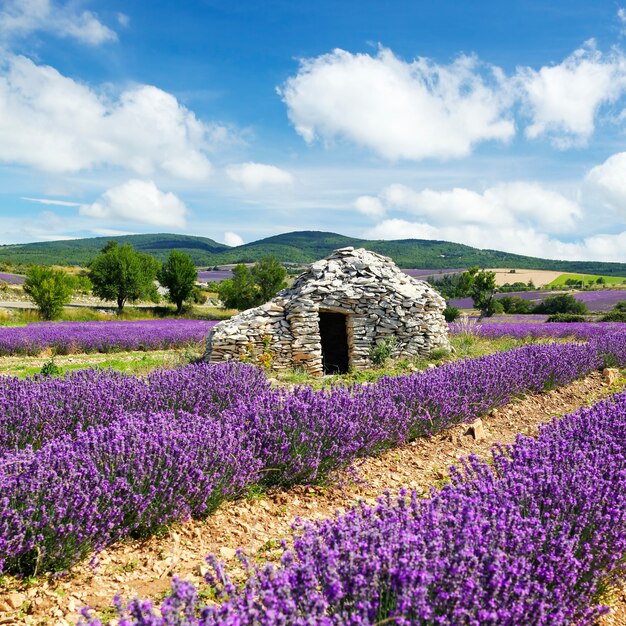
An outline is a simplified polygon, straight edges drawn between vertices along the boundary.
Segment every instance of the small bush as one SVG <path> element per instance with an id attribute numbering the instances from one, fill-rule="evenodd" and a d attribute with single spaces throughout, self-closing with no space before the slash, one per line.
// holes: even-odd
<path id="1" fill-rule="evenodd" d="M 615 307 L 612 311 L 604 315 L 599 321 L 606 322 L 626 322 L 626 310 L 615 310 Z"/>
<path id="2" fill-rule="evenodd" d="M 444 317 L 447 322 L 452 322 L 456 320 L 460 315 L 460 310 L 458 307 L 447 305 L 443 313 Z"/>
<path id="3" fill-rule="evenodd" d="M 397 340 L 395 336 L 389 336 L 377 342 L 370 350 L 369 357 L 373 364 L 377 366 L 384 366 L 386 362 L 390 357 L 394 351 L 397 345 Z"/>
<path id="4" fill-rule="evenodd" d="M 550 315 L 545 322 L 566 322 L 570 323 L 583 322 L 585 321 L 585 316 L 581 315 L 569 313 L 558 313 Z"/>
<path id="5" fill-rule="evenodd" d="M 62 372 L 60 367 L 54 362 L 54 357 L 45 362 L 42 367 L 40 372 L 41 376 L 48 377 L 55 377 L 60 376 Z"/>

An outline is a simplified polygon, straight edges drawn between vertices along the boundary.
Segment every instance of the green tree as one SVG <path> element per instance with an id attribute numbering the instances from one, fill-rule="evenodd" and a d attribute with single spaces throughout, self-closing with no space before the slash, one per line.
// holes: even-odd
<path id="1" fill-rule="evenodd" d="M 25 293 L 31 298 L 38 308 L 43 319 L 50 320 L 58 318 L 62 312 L 63 306 L 70 301 L 72 289 L 68 275 L 63 271 L 47 267 L 33 266 L 28 270 L 23 288 Z"/>
<path id="2" fill-rule="evenodd" d="M 546 314 L 567 313 L 583 315 L 589 312 L 585 303 L 576 299 L 572 294 L 560 294 L 547 298 L 535 306 L 534 312 L 539 313 Z"/>
<path id="3" fill-rule="evenodd" d="M 285 280 L 287 274 L 286 270 L 274 256 L 268 256 L 259 260 L 253 267 L 251 271 L 252 277 L 260 292 L 260 304 L 270 300 L 282 289 L 287 287 Z"/>
<path id="4" fill-rule="evenodd" d="M 242 310 L 254 307 L 259 303 L 259 291 L 257 286 L 248 267 L 244 264 L 238 264 L 233 269 L 233 278 L 225 280 L 218 284 L 217 291 L 220 299 L 226 308 L 232 308 Z"/>
<path id="5" fill-rule="evenodd" d="M 89 278 L 92 282 L 94 295 L 104 300 L 113 300 L 117 302 L 118 311 L 122 311 L 127 301 L 133 302 L 142 299 L 148 299 L 154 302 L 158 302 L 159 298 L 156 286 L 154 282 L 159 268 L 159 262 L 150 255 L 136 252 L 130 244 L 118 245 L 114 241 L 108 243 L 99 255 L 89 265 Z"/>
<path id="6" fill-rule="evenodd" d="M 477 266 L 470 268 L 461 274 L 458 283 L 457 288 L 459 295 L 456 297 L 464 297 L 471 296 L 475 307 L 479 309 L 481 313 L 481 317 L 488 317 L 503 310 L 502 306 L 493 298 L 497 289 L 495 281 L 495 272 L 484 270 L 480 270 Z"/>
<path id="7" fill-rule="evenodd" d="M 193 297 L 195 286 L 198 276 L 197 271 L 190 257 L 186 254 L 177 250 L 172 250 L 167 260 L 163 265 L 158 273 L 158 279 L 161 284 L 168 289 L 168 299 L 177 306 L 177 313 L 181 314 L 184 301 Z"/>
<path id="8" fill-rule="evenodd" d="M 241 310 L 257 306 L 272 299 L 276 293 L 287 286 L 285 279 L 287 274 L 285 268 L 272 256 L 262 258 L 250 269 L 244 264 L 240 264 L 234 267 L 233 271 L 234 277 L 221 282 L 217 288 L 220 299 L 227 308 L 235 308 Z"/>

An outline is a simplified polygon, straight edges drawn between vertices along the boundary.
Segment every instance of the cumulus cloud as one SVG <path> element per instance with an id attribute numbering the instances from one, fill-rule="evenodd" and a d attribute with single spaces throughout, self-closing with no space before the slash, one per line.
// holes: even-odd
<path id="1" fill-rule="evenodd" d="M 339 49 L 316 58 L 302 61 L 297 75 L 290 78 L 279 92 L 288 108 L 288 115 L 296 130 L 309 143 L 319 137 L 327 141 L 339 136 L 368 148 L 388 159 L 454 158 L 468 155 L 476 143 L 490 140 L 507 141 L 515 134 L 515 127 L 507 113 L 510 101 L 503 74 L 499 69 L 482 66 L 475 57 L 461 56 L 450 65 L 439 65 L 423 57 L 407 63 L 396 57 L 390 50 L 381 48 L 376 56 L 350 53 Z"/>
<path id="2" fill-rule="evenodd" d="M 417 191 L 406 186 L 397 184 L 389 186 L 382 191 L 379 199 L 382 205 L 389 209 L 405 211 L 426 219 L 429 224 L 441 225 L 450 223 L 480 226 L 486 228 L 503 225 L 528 224 L 539 227 L 549 232 L 564 232 L 572 230 L 582 215 L 582 210 L 577 203 L 552 190 L 547 189 L 536 183 L 522 182 L 512 182 L 498 185 L 479 192 L 463 188 L 441 191 L 428 189 Z"/>
<path id="3" fill-rule="evenodd" d="M 620 51 L 605 55 L 596 49 L 594 42 L 590 41 L 557 65 L 543 67 L 538 70 L 523 68 L 518 69 L 515 81 L 520 90 L 525 110 L 532 122 L 525 130 L 526 137 L 532 139 L 547 135 L 556 147 L 565 148 L 585 143 L 594 132 L 596 115 L 601 107 L 614 102 L 626 92 L 626 59 Z"/>
<path id="4" fill-rule="evenodd" d="M 242 237 L 236 233 L 232 231 L 228 231 L 224 233 L 224 241 L 225 245 L 233 247 L 239 246 L 244 244 L 244 241 Z"/>
<path id="5" fill-rule="evenodd" d="M 400 219 L 387 219 L 366 231 L 365 236 L 374 239 L 404 239 L 408 238 L 452 241 L 484 249 L 504 250 L 522 255 L 553 259 L 610 261 L 619 262 L 626 262 L 626 231 L 616 234 L 597 235 L 571 242 L 567 242 L 538 231 L 531 227 L 499 225 L 488 229 L 474 225 L 470 226 L 448 225 L 436 226 L 423 222 L 416 222 Z"/>
<path id="6" fill-rule="evenodd" d="M 619 229 L 617 233 L 596 234 L 571 240 L 571 234 L 591 213 L 576 202 L 555 191 L 532 182 L 510 182 L 497 185 L 480 192 L 463 188 L 442 191 L 413 189 L 404 185 L 391 185 L 382 190 L 377 198 L 385 210 L 386 217 L 365 232 L 366 237 L 376 239 L 404 239 L 408 238 L 452 241 L 481 248 L 503 250 L 518 254 L 552 259 L 626 261 L 626 230 Z M 590 171 L 584 183 L 605 190 L 606 198 L 616 207 L 626 207 L 626 153 L 620 153 Z"/>
<path id="7" fill-rule="evenodd" d="M 53 172 L 74 172 L 102 165 L 109 165 L 130 169 L 142 176 L 150 176 L 159 171 L 187 180 L 205 180 L 212 168 L 204 152 L 215 143 L 224 139 L 224 128 L 203 124 L 172 95 L 153 86 L 141 85 L 122 92 L 118 98 L 110 99 L 88 87 L 60 74 L 56 69 L 48 66 L 39 66 L 23 56 L 13 56 L 0 70 L 0 161 L 22 164 Z"/>
<path id="8" fill-rule="evenodd" d="M 61 4 L 46 0 L 8 0 L 0 12 L 0 40 L 9 40 L 25 36 L 37 31 L 43 31 L 62 38 L 72 38 L 82 43 L 94 46 L 117 40 L 117 36 L 115 32 L 101 22 L 95 14 L 89 11 L 77 11 L 74 3 Z"/>
<path id="9" fill-rule="evenodd" d="M 611 156 L 603 163 L 591 169 L 588 173 L 585 180 L 587 187 L 586 192 L 599 197 L 604 206 L 619 211 L 626 217 L 626 152 L 622 152 Z"/>
<path id="10" fill-rule="evenodd" d="M 359 212 L 371 218 L 379 218 L 385 215 L 386 209 L 380 199 L 372 196 L 360 196 L 355 200 L 354 205 Z"/>
<path id="11" fill-rule="evenodd" d="M 81 215 L 101 219 L 118 220 L 137 223 L 180 228 L 184 228 L 186 224 L 187 209 L 184 203 L 172 192 L 165 193 L 159 190 L 153 181 L 133 179 L 108 190 L 93 204 L 81 205 L 79 211 Z"/>
<path id="12" fill-rule="evenodd" d="M 252 162 L 236 164 L 231 165 L 226 168 L 226 172 L 229 178 L 247 190 L 254 191 L 266 186 L 275 186 L 288 185 L 293 183 L 294 179 L 291 173 L 276 166 Z"/>

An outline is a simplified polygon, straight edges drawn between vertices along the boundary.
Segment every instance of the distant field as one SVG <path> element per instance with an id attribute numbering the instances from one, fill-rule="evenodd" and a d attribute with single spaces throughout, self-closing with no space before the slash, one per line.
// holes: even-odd
<path id="1" fill-rule="evenodd" d="M 548 286 L 560 287 L 565 286 L 568 280 L 575 280 L 583 282 L 586 286 L 591 282 L 595 283 L 598 279 L 602 277 L 607 285 L 613 285 L 622 284 L 626 283 L 626 277 L 606 276 L 587 274 L 582 274 L 562 273 L 551 282 Z"/>
<path id="2" fill-rule="evenodd" d="M 512 270 L 507 268 L 494 268 L 488 270 L 496 273 L 496 284 L 499 286 L 509 283 L 522 282 L 527 284 L 530 279 L 535 286 L 539 288 L 550 284 L 561 276 L 562 272 L 547 270 L 538 270 L 516 269 Z"/>
<path id="3" fill-rule="evenodd" d="M 4 282 L 10 284 L 14 284 L 18 285 L 24 283 L 26 277 L 22 275 L 18 274 L 4 272 L 0 272 L 0 282 Z"/>

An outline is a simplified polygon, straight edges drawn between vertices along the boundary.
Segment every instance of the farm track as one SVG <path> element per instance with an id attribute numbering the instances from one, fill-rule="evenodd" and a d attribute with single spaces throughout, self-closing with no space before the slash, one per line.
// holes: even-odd
<path id="1" fill-rule="evenodd" d="M 225 561 L 235 579 L 243 579 L 244 573 L 235 555 L 235 549 L 241 546 L 247 554 L 258 562 L 278 560 L 282 551 L 278 545 L 280 538 L 287 537 L 294 518 L 321 519 L 328 518 L 362 500 L 369 504 L 386 491 L 396 492 L 403 487 L 420 491 L 426 496 L 430 488 L 441 486 L 447 477 L 447 468 L 469 454 L 487 457 L 494 443 L 512 443 L 518 433 L 534 436 L 539 425 L 624 388 L 624 379 L 610 385 L 597 373 L 552 392 L 528 395 L 494 411 L 483 419 L 485 438 L 477 440 L 467 433 L 467 424 L 453 427 L 429 439 L 421 439 L 377 457 L 363 460 L 357 468 L 360 480 L 356 481 L 350 472 L 339 473 L 332 485 L 321 487 L 296 487 L 287 491 L 275 490 L 255 498 L 227 502 L 206 520 L 175 524 L 165 535 L 142 542 L 130 541 L 112 547 L 100 553 L 95 569 L 87 564 L 76 566 L 66 578 L 41 578 L 27 587 L 13 580 L 0 594 L 0 624 L 36 624 L 63 625 L 76 623 L 80 606 L 89 605 L 98 610 L 108 610 L 113 596 L 119 592 L 125 597 L 159 598 L 170 589 L 170 576 L 176 574 L 202 585 L 205 556 L 212 552 Z M 617 604 L 614 614 L 601 621 L 602 626 L 626 626 L 626 606 L 620 598 L 626 591 L 616 588 L 614 596 Z M 15 611 L 5 611 L 11 604 L 29 609 L 19 617 Z"/>

